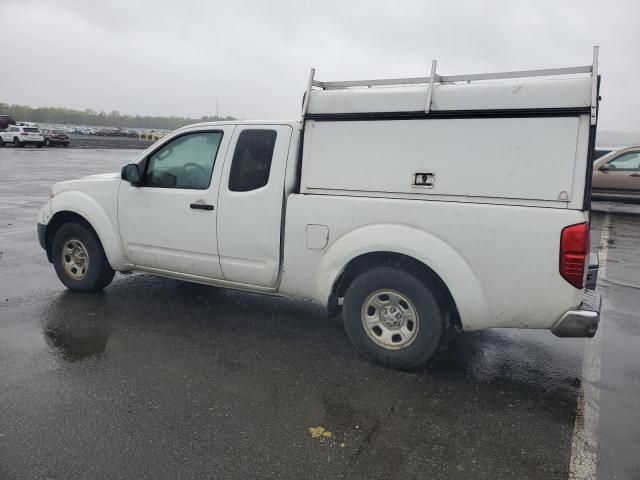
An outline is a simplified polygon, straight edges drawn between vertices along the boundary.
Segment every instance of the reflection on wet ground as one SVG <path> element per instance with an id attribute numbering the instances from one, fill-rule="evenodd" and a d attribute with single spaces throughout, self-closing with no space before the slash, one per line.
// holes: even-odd
<path id="1" fill-rule="evenodd" d="M 106 349 L 110 331 L 110 319 L 104 315 L 104 305 L 100 305 L 100 301 L 96 302 L 103 295 L 86 295 L 68 291 L 63 293 L 47 305 L 48 312 L 43 314 L 44 322 L 43 327 L 44 337 L 47 344 L 53 351 L 58 352 L 65 360 L 75 361 L 101 354 Z M 95 311 L 100 311 L 99 316 Z"/>

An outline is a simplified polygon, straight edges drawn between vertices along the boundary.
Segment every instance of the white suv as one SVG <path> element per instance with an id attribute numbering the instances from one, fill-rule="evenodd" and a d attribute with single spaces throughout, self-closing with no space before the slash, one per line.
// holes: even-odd
<path id="1" fill-rule="evenodd" d="M 6 131 L 0 132 L 0 146 L 3 146 L 9 143 L 13 143 L 14 146 L 19 147 L 23 147 L 28 144 L 32 144 L 40 148 L 44 145 L 44 137 L 38 128 L 26 126 L 9 126 Z"/>

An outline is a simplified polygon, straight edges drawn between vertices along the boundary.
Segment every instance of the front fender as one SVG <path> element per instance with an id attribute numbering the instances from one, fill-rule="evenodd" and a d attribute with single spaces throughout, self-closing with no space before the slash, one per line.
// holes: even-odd
<path id="1" fill-rule="evenodd" d="M 126 269 L 127 263 L 119 236 L 117 222 L 116 198 L 106 211 L 93 197 L 79 191 L 64 191 L 53 197 L 50 201 L 50 219 L 60 212 L 72 212 L 81 216 L 92 226 L 101 242 L 110 265 L 115 270 L 121 270 Z"/>
<path id="2" fill-rule="evenodd" d="M 409 256 L 421 262 L 433 270 L 443 281 L 449 289 L 457 307 L 464 330 L 481 329 L 489 313 L 488 303 L 481 284 L 470 266 L 463 256 L 438 237 L 417 228 L 398 224 L 379 224 L 365 226 L 352 231 L 333 241 L 321 261 L 318 270 L 323 275 L 319 275 L 317 284 L 318 300 L 326 303 L 331 293 L 334 283 L 350 261 L 363 254 L 378 252 L 393 252 Z"/>

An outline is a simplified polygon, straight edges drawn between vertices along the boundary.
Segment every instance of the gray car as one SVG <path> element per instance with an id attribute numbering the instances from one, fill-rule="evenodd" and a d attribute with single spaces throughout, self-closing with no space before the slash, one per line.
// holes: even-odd
<path id="1" fill-rule="evenodd" d="M 620 149 L 612 152 L 598 159 L 594 164 L 592 183 L 592 198 L 596 199 L 613 200 L 636 200 L 640 201 L 640 146 L 633 146 Z"/>

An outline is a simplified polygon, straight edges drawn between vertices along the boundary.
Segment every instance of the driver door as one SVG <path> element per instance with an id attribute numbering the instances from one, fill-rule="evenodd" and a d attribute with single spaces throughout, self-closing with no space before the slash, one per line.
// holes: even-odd
<path id="1" fill-rule="evenodd" d="M 223 279 L 220 265 L 216 230 L 217 224 L 217 198 L 224 156 L 235 126 L 222 126 L 211 129 L 186 132 L 165 142 L 139 162 L 142 178 L 141 186 L 137 187 L 123 180 L 118 195 L 118 221 L 121 239 L 129 262 L 138 267 L 218 279 Z"/>

